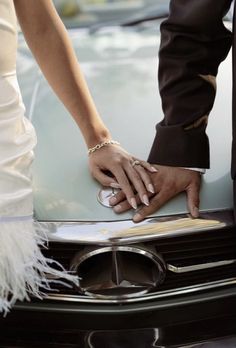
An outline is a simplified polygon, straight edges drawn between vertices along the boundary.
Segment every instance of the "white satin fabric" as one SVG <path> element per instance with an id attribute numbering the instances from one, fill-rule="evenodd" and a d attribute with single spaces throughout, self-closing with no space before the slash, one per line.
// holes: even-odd
<path id="1" fill-rule="evenodd" d="M 46 242 L 41 230 L 37 229 L 32 217 L 33 211 L 33 197 L 31 177 L 31 165 L 33 158 L 33 149 L 36 143 L 36 136 L 33 126 L 24 116 L 25 111 L 18 85 L 16 74 L 17 28 L 13 0 L 0 0 L 0 312 L 7 313 L 17 301 L 30 300 L 30 296 L 43 297 L 42 289 L 49 289 L 53 279 L 63 278 L 78 285 L 78 277 L 68 274 L 58 263 L 56 269 L 54 260 L 45 258 L 41 251 Z M 51 275 L 51 280 L 47 279 L 47 275 Z"/>
<path id="2" fill-rule="evenodd" d="M 31 215 L 33 211 L 32 200 L 31 168 L 31 164 L 33 157 L 33 149 L 36 143 L 36 137 L 34 129 L 31 123 L 25 117 L 25 108 L 23 104 L 16 76 L 17 29 L 13 0 L 0 0 L 0 217 L 6 217 Z"/>

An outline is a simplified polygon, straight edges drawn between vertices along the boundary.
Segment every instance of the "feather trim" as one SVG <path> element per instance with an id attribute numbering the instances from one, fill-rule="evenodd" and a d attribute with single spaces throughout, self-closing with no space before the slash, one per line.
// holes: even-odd
<path id="1" fill-rule="evenodd" d="M 51 290 L 51 284 L 60 282 L 58 278 L 71 282 L 78 285 L 78 277 L 68 274 L 58 262 L 44 257 L 40 248 L 45 247 L 47 242 L 46 236 L 35 225 L 33 218 L 28 221 L 9 221 L 0 223 L 0 312 L 6 313 L 10 310 L 17 300 L 22 301 L 26 300 L 30 301 L 30 295 L 42 299 L 45 295 L 42 290 Z M 57 269 L 54 269 L 55 265 L 57 265 Z"/>

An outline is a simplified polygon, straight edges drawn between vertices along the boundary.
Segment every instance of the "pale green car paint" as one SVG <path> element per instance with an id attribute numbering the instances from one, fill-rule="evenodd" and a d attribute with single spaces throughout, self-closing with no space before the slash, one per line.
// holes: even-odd
<path id="1" fill-rule="evenodd" d="M 146 159 L 155 134 L 155 124 L 163 118 L 157 82 L 157 60 L 159 40 L 158 21 L 139 30 L 132 28 L 107 28 L 90 35 L 87 30 L 77 30 L 71 31 L 71 37 L 96 104 L 103 119 L 110 129 L 114 139 L 119 141 L 124 148 L 139 158 Z M 110 221 L 128 219 L 132 217 L 133 211 L 120 215 L 113 213 L 112 209 L 103 207 L 97 200 L 97 196 L 100 186 L 90 176 L 87 164 L 87 151 L 82 137 L 75 123 L 48 86 L 25 47 L 24 41 L 20 39 L 18 63 L 20 83 L 22 87 L 28 114 L 32 119 L 37 131 L 38 139 L 34 169 L 35 209 L 38 220 L 55 221 Z M 216 102 L 209 120 L 208 132 L 211 146 L 211 168 L 203 177 L 203 182 L 201 194 L 201 211 L 231 209 L 233 205 L 232 194 L 232 183 L 230 178 L 231 136 L 231 63 L 229 57 L 221 66 L 218 77 L 218 87 Z M 187 212 L 185 195 L 180 195 L 164 206 L 155 216 L 170 215 Z"/>

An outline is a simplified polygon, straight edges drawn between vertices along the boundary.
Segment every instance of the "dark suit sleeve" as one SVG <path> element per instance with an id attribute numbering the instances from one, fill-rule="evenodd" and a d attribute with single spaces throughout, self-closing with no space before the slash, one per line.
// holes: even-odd
<path id="1" fill-rule="evenodd" d="M 215 79 L 220 62 L 224 60 L 231 46 L 232 36 L 231 32 L 225 28 L 222 20 L 230 6 L 232 0 L 170 0 L 170 16 L 161 24 L 161 42 L 159 54 L 159 86 L 164 114 L 164 119 L 156 127 L 156 136 L 149 157 L 149 162 L 163 165 L 205 168 L 209 168 L 209 149 L 208 138 L 205 132 L 208 115 L 212 108 L 215 97 Z"/>

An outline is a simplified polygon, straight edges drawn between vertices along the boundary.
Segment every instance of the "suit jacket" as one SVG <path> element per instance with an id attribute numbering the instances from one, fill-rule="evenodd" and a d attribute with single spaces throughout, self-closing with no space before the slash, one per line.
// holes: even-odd
<path id="1" fill-rule="evenodd" d="M 156 136 L 149 157 L 149 162 L 165 165 L 188 167 L 209 168 L 209 147 L 208 138 L 205 132 L 208 117 L 214 102 L 216 91 L 215 78 L 217 74 L 219 64 L 225 59 L 230 49 L 232 41 L 232 33 L 223 25 L 223 18 L 230 8 L 232 0 L 170 0 L 170 16 L 161 24 L 161 42 L 159 54 L 159 87 L 162 100 L 162 104 L 165 117 L 156 127 Z M 232 156 L 233 160 L 232 173 L 235 174 L 236 162 L 236 146 Z M 234 139 L 236 143 L 236 114 L 235 116 Z M 236 113 L 236 97 L 234 97 L 234 109 Z M 234 61 L 236 56 L 236 49 L 234 45 Z M 236 87 L 233 92 L 236 96 Z M 236 74 L 234 70 L 235 80 Z"/>

